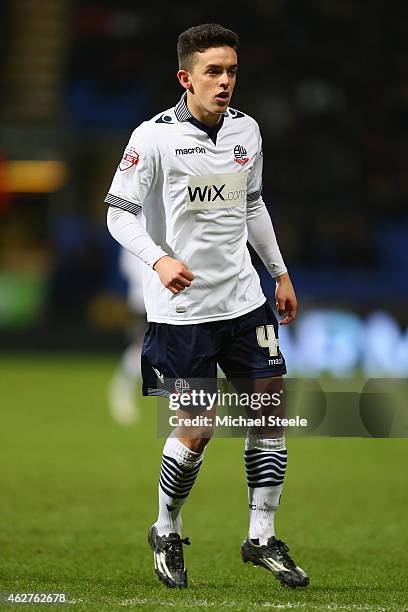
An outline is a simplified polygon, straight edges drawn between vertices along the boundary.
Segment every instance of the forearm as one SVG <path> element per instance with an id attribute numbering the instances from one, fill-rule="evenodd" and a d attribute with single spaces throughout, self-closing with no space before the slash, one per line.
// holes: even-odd
<path id="1" fill-rule="evenodd" d="M 167 255 L 152 239 L 143 225 L 139 217 L 132 213 L 109 205 L 107 216 L 107 224 L 109 231 L 114 238 L 125 248 L 141 259 L 151 267 L 162 257 Z"/>
<path id="2" fill-rule="evenodd" d="M 287 272 L 277 241 L 272 222 L 270 216 L 261 198 L 256 204 L 251 206 L 247 211 L 247 217 L 248 239 L 249 242 L 261 259 L 269 272 L 273 278 L 279 277 Z"/>

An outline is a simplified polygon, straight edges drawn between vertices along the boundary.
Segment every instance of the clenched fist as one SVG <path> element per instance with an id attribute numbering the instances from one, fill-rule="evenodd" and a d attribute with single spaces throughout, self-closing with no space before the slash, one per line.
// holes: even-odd
<path id="1" fill-rule="evenodd" d="M 194 278 L 194 275 L 182 261 L 173 258 L 169 256 L 164 256 L 157 261 L 152 268 L 158 273 L 161 283 L 174 294 L 178 294 L 186 288 L 190 286 Z"/>

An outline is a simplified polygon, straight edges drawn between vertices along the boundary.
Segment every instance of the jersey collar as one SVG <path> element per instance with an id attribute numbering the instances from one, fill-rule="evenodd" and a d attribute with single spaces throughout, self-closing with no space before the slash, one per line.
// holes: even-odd
<path id="1" fill-rule="evenodd" d="M 187 106 L 187 92 L 185 92 L 175 107 L 175 115 L 179 122 L 187 121 L 191 123 L 200 129 L 207 133 L 211 140 L 216 144 L 217 135 L 223 124 L 224 117 L 228 116 L 228 112 L 224 112 L 220 120 L 216 126 L 212 127 L 207 126 L 195 118 L 191 113 Z"/>
<path id="2" fill-rule="evenodd" d="M 184 92 L 179 101 L 175 107 L 175 115 L 178 120 L 178 121 L 182 122 L 183 121 L 187 121 L 193 116 L 189 110 L 187 106 L 186 100 L 187 96 L 187 92 Z"/>

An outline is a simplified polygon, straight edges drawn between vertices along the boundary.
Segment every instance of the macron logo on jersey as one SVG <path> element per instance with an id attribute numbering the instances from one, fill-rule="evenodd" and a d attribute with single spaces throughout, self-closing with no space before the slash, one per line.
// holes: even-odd
<path id="1" fill-rule="evenodd" d="M 188 181 L 185 203 L 188 210 L 218 209 L 246 205 L 247 185 L 247 174 L 242 172 L 225 175 L 189 176 Z"/>
<path id="2" fill-rule="evenodd" d="M 198 147 L 188 148 L 176 148 L 175 151 L 176 155 L 188 155 L 192 154 L 197 153 L 201 154 L 206 153 L 206 149 L 203 147 L 196 146 Z"/>

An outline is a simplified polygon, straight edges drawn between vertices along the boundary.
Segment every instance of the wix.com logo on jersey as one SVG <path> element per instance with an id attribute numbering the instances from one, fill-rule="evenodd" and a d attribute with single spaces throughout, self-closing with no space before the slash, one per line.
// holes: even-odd
<path id="1" fill-rule="evenodd" d="M 188 210 L 218 209 L 246 205 L 247 185 L 247 173 L 239 173 L 220 175 L 194 176 L 189 176 L 187 186 L 185 203 Z"/>

